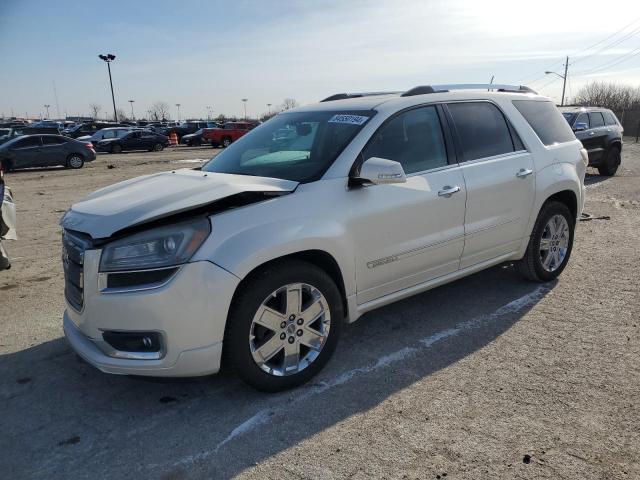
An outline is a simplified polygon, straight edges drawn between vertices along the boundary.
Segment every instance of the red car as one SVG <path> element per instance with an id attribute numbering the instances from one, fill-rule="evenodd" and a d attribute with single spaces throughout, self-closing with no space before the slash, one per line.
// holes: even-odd
<path id="1" fill-rule="evenodd" d="M 226 147 L 244 135 L 256 126 L 256 124 L 252 122 L 228 122 L 224 124 L 223 128 L 208 128 L 203 130 L 202 139 L 210 141 L 213 147 Z"/>

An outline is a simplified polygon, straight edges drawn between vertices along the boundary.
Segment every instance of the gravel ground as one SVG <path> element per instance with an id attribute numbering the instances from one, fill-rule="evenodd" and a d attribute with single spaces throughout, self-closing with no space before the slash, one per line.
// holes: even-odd
<path id="1" fill-rule="evenodd" d="M 571 263 L 556 283 L 542 286 L 525 282 L 506 264 L 375 311 L 347 328 L 334 358 L 314 383 L 290 392 L 273 395 L 256 393 L 228 373 L 199 379 L 157 380 L 105 375 L 75 357 L 62 336 L 63 287 L 58 219 L 69 205 L 92 190 L 137 175 L 199 164 L 195 159 L 210 158 L 211 148 L 185 148 L 159 153 L 104 155 L 81 170 L 31 170 L 7 175 L 19 209 L 18 242 L 6 242 L 15 267 L 0 276 L 0 475 L 11 479 L 150 478 L 397 478 L 472 479 L 487 478 L 640 479 L 640 183 L 640 144 L 626 143 L 621 168 L 615 178 L 603 178 L 590 169 L 586 213 L 611 218 L 579 222 Z"/>

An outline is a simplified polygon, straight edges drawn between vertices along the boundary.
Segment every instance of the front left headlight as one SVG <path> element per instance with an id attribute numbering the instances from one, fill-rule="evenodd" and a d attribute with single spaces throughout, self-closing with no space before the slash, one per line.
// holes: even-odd
<path id="1" fill-rule="evenodd" d="M 152 269 L 179 265 L 188 262 L 212 231 L 208 217 L 160 227 L 141 232 L 109 243 L 103 249 L 100 262 L 100 272 L 107 272 Z"/>

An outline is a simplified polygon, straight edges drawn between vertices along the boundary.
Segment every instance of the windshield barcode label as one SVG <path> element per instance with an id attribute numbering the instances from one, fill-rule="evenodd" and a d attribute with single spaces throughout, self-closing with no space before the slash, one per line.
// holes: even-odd
<path id="1" fill-rule="evenodd" d="M 367 121 L 369 117 L 365 116 L 352 115 L 340 114 L 336 114 L 332 118 L 328 120 L 328 123 L 337 123 L 357 125 L 362 125 Z"/>

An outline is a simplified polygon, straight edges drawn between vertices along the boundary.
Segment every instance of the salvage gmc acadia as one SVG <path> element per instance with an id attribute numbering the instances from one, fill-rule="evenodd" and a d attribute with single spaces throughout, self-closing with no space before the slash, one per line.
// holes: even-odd
<path id="1" fill-rule="evenodd" d="M 276 391 L 302 384 L 322 369 L 334 352 L 344 323 L 356 321 L 363 313 L 506 261 L 514 261 L 527 279 L 546 283 L 560 275 L 570 258 L 576 221 L 584 205 L 587 154 L 553 103 L 524 86 L 442 85 L 416 87 L 406 92 L 336 94 L 319 103 L 283 112 L 240 138 L 198 170 L 183 169 L 139 177 L 101 189 L 71 207 L 62 218 L 66 308 L 63 330 L 76 353 L 105 373 L 159 376 L 195 376 L 216 373 L 222 365 L 232 367 L 244 381 L 261 390 Z"/>

